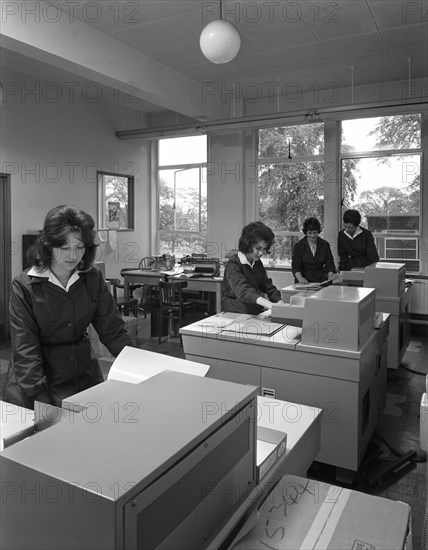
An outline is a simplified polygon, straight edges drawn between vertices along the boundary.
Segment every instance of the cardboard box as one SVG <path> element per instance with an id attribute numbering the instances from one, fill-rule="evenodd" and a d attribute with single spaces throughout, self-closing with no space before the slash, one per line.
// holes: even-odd
<path id="1" fill-rule="evenodd" d="M 254 550 L 270 548 L 283 550 L 411 550 L 410 506 L 402 502 L 381 498 L 296 476 L 286 475 L 280 479 L 259 510 L 257 523 L 233 546 L 234 550 Z"/>
<path id="2" fill-rule="evenodd" d="M 287 434 L 283 432 L 270 428 L 257 425 L 257 483 L 259 483 L 267 473 L 285 453 L 286 449 Z"/>

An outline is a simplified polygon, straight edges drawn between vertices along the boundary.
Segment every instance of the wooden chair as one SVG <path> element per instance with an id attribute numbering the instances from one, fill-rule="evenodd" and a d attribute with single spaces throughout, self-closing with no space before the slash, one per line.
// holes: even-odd
<path id="1" fill-rule="evenodd" d="M 143 291 L 140 300 L 140 307 L 144 306 L 143 305 L 143 299 L 144 301 L 147 297 L 149 301 L 149 306 L 158 301 L 158 293 L 157 284 L 150 285 L 146 284 L 142 285 L 134 285 L 133 290 L 143 287 Z M 151 269 L 154 266 L 155 260 L 152 256 L 141 258 L 139 264 L 138 269 L 147 270 Z M 147 289 L 147 292 L 144 291 Z"/>
<path id="2" fill-rule="evenodd" d="M 152 265 L 153 265 L 155 261 L 153 257 L 145 257 L 140 260 L 138 268 L 141 269 L 150 269 Z"/>
<path id="3" fill-rule="evenodd" d="M 138 317 L 138 311 L 142 311 L 146 319 L 146 313 L 143 308 L 140 308 L 137 300 L 132 297 L 127 298 L 123 297 L 118 297 L 117 292 L 118 288 L 124 289 L 124 284 L 117 278 L 106 278 L 105 280 L 110 282 L 111 284 L 112 293 L 119 311 L 122 315 L 128 315 L 131 311 L 136 318 Z"/>
<path id="4" fill-rule="evenodd" d="M 123 268 L 120 273 L 122 278 L 127 271 L 132 271 L 138 269 L 149 269 L 152 264 L 153 264 L 154 260 L 152 257 L 145 257 L 140 260 L 138 267 Z M 138 289 L 147 286 L 140 283 L 134 284 L 129 284 L 129 297 L 133 296 L 133 292 Z M 141 312 L 142 311 L 146 317 L 145 311 L 143 307 L 143 303 L 144 293 L 142 293 L 141 298 L 137 301 L 139 302 L 138 306 Z M 124 288 L 122 287 L 119 280 L 118 288 Z"/>
<path id="5" fill-rule="evenodd" d="M 187 285 L 187 281 L 169 282 L 163 281 L 159 281 L 158 285 L 159 295 L 159 304 L 158 333 L 158 344 L 161 344 L 162 334 L 162 322 L 165 318 L 172 322 L 175 337 L 178 337 L 178 330 L 181 325 L 183 315 L 191 311 L 193 315 L 193 321 L 195 321 L 196 307 L 196 301 L 186 300 L 183 297 L 182 291 Z"/>

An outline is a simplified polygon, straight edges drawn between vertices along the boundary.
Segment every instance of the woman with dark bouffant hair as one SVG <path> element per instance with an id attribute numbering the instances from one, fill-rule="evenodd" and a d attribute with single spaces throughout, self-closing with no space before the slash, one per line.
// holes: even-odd
<path id="1" fill-rule="evenodd" d="M 318 236 L 321 231 L 321 224 L 316 217 L 309 217 L 304 221 L 302 229 L 305 236 L 294 245 L 292 257 L 292 271 L 297 283 L 305 284 L 309 282 L 321 282 L 333 279 L 333 275 L 336 271 L 330 245 L 327 241 Z"/>
<path id="2" fill-rule="evenodd" d="M 257 315 L 264 312 L 268 316 L 273 303 L 282 302 L 280 291 L 273 285 L 272 281 L 268 276 L 261 260 L 262 256 L 269 253 L 274 241 L 274 235 L 270 228 L 261 222 L 252 222 L 243 228 L 238 247 L 239 252 L 231 257 L 226 265 L 222 287 L 222 304 L 223 310 Z"/>
<path id="3" fill-rule="evenodd" d="M 46 217 L 43 229 L 31 253 L 33 265 L 13 280 L 9 307 L 12 345 L 12 356 L 3 398 L 7 401 L 28 408 L 34 408 L 34 400 L 60 406 L 63 399 L 103 381 L 103 376 L 97 360 L 91 357 L 91 348 L 87 328 L 92 323 L 102 342 L 115 357 L 127 345 L 132 345 L 131 339 L 100 271 L 92 265 L 96 252 L 94 221 L 90 215 L 72 206 L 63 205 L 50 210 Z"/>
<path id="4" fill-rule="evenodd" d="M 379 262 L 379 257 L 374 238 L 371 231 L 360 226 L 361 220 L 361 215 L 359 211 L 354 209 L 344 211 L 343 218 L 344 229 L 338 233 L 338 239 L 339 271 L 350 270 L 354 268 L 363 268 L 375 262 Z"/>

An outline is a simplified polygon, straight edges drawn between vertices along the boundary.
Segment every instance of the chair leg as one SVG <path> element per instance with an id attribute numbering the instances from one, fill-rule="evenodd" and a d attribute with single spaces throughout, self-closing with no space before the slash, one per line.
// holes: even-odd
<path id="1" fill-rule="evenodd" d="M 162 344 L 161 343 L 162 337 L 162 321 L 163 313 L 162 315 L 162 311 L 161 307 L 158 311 L 158 345 Z M 152 311 L 152 316 L 153 314 L 153 309 Z"/>

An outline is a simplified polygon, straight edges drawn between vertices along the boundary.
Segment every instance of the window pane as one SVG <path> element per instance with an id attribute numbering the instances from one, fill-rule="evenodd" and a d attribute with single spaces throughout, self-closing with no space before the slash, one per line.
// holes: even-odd
<path id="1" fill-rule="evenodd" d="M 346 159 L 342 161 L 342 189 L 344 208 L 356 208 L 362 214 L 363 222 L 371 231 L 380 232 L 395 231 L 417 233 L 420 229 L 420 155 L 397 156 L 380 157 L 357 159 Z"/>
<path id="2" fill-rule="evenodd" d="M 206 163 L 207 161 L 207 136 L 192 136 L 188 137 L 163 139 L 159 139 L 159 166 L 167 166 Z"/>
<path id="3" fill-rule="evenodd" d="M 204 252 L 207 235 L 207 196 L 206 167 L 179 170 L 159 170 L 159 253 L 173 253 L 178 258 L 193 252 Z"/>
<path id="4" fill-rule="evenodd" d="M 316 124 L 311 124 L 273 128 L 267 128 L 259 130 L 259 158 L 269 158 L 288 157 L 290 152 L 290 157 L 320 155 L 324 153 L 324 123 L 318 123 Z"/>
<path id="5" fill-rule="evenodd" d="M 316 216 L 323 225 L 324 213 L 324 186 L 323 162 L 295 162 L 289 163 L 263 164 L 259 165 L 259 218 L 275 232 L 275 244 L 272 250 L 273 256 L 277 259 L 290 261 L 294 244 L 302 237 L 301 230 L 304 219 L 310 216 Z"/>
<path id="6" fill-rule="evenodd" d="M 322 223 L 324 207 L 323 162 L 302 162 L 298 163 L 291 163 L 263 164 L 259 165 L 259 218 L 273 230 L 278 229 L 292 231 L 300 231 L 305 218 L 309 216 L 317 216 Z"/>
<path id="7" fill-rule="evenodd" d="M 191 231 L 195 232 L 200 231 L 200 194 L 199 189 L 200 185 L 199 176 L 199 169 L 191 168 L 193 169 L 181 170 L 175 171 L 175 194 L 176 198 L 175 211 L 175 229 L 181 231 Z"/>
<path id="8" fill-rule="evenodd" d="M 390 150 L 392 149 L 419 148 L 421 145 L 421 118 L 420 114 L 411 114 L 407 115 L 401 115 L 343 121 L 342 124 L 342 152 L 355 151 Z"/>

